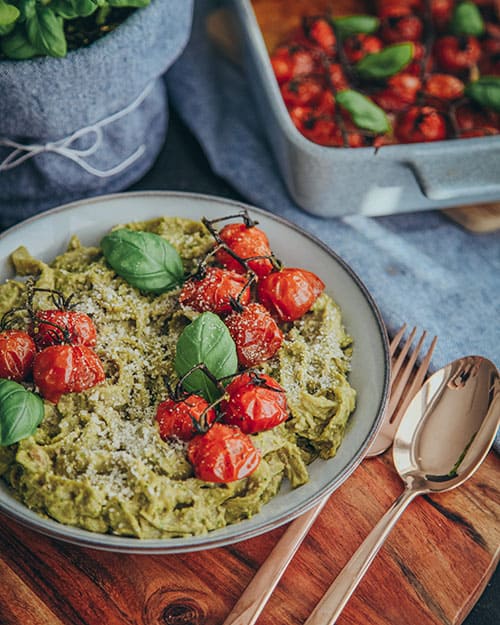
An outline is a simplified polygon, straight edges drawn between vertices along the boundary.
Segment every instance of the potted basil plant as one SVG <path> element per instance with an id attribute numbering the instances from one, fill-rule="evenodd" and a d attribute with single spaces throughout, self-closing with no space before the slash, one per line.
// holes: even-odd
<path id="1" fill-rule="evenodd" d="M 4 228 L 47 208 L 77 199 L 120 190 L 130 185 L 150 168 L 164 142 L 168 121 L 168 101 L 163 75 L 183 50 L 191 30 L 193 0 L 4 0 L 0 1 L 0 228 Z"/>

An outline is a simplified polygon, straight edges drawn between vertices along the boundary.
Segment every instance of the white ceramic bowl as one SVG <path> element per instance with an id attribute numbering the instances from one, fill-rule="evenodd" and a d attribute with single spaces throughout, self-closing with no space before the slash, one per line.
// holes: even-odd
<path id="1" fill-rule="evenodd" d="M 94 533 L 38 516 L 10 495 L 4 482 L 0 480 L 0 510 L 24 525 L 53 537 L 83 546 L 132 553 L 172 553 L 217 547 L 253 537 L 286 523 L 312 507 L 344 482 L 361 461 L 378 427 L 388 394 L 389 368 L 388 344 L 381 316 L 369 293 L 355 273 L 331 250 L 293 225 L 269 213 L 250 207 L 246 207 L 267 234 L 273 250 L 286 265 L 303 267 L 317 273 L 326 284 L 326 291 L 341 305 L 345 326 L 355 341 L 350 380 L 358 395 L 356 410 L 353 414 L 343 442 L 336 456 L 328 461 L 316 460 L 310 465 L 310 482 L 292 491 L 285 482 L 278 494 L 255 517 L 202 536 L 168 539 L 141 539 Z M 205 216 L 211 218 L 237 212 L 244 205 L 223 199 L 191 194 L 160 192 L 140 192 L 99 197 L 56 208 L 15 226 L 0 236 L 0 279 L 4 280 L 14 275 L 8 256 L 18 245 L 25 245 L 33 255 L 47 261 L 64 251 L 72 234 L 77 234 L 85 245 L 97 244 L 102 236 L 115 224 L 163 216 L 179 216 L 195 219 Z"/>

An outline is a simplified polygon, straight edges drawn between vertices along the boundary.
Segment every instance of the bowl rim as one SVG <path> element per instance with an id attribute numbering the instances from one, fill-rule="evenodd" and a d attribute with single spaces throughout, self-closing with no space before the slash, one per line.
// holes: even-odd
<path id="1" fill-rule="evenodd" d="M 290 228 L 317 246 L 341 266 L 359 290 L 369 307 L 376 325 L 383 352 L 384 375 L 379 404 L 374 411 L 375 416 L 363 443 L 337 477 L 329 482 L 327 486 L 277 519 L 271 519 L 238 535 L 217 536 L 217 530 L 198 536 L 189 536 L 189 545 L 176 543 L 177 538 L 141 539 L 132 537 L 98 533 L 64 524 L 50 518 L 45 518 L 32 511 L 28 507 L 12 498 L 12 502 L 4 501 L 0 493 L 0 511 L 24 526 L 50 537 L 69 543 L 107 551 L 136 554 L 167 554 L 192 552 L 221 547 L 253 538 L 287 523 L 311 509 L 343 483 L 361 463 L 380 426 L 385 407 L 388 400 L 390 377 L 390 360 L 387 333 L 381 313 L 370 292 L 356 273 L 337 253 L 315 236 L 292 222 L 271 212 L 240 201 L 208 194 L 174 191 L 134 191 L 96 196 L 61 205 L 30 217 L 0 233 L 0 246 L 5 238 L 28 225 L 54 215 L 97 203 L 119 200 L 125 198 L 180 198 L 195 202 L 199 200 L 220 205 L 224 208 L 247 209 L 253 214 L 260 215 L 286 228 Z M 239 528 L 237 523 L 231 527 Z"/>

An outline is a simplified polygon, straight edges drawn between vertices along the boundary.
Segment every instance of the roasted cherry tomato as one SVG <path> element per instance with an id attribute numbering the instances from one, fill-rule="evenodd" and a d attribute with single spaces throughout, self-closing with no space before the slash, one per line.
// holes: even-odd
<path id="1" fill-rule="evenodd" d="M 324 81 L 320 77 L 314 76 L 303 76 L 291 80 L 281 85 L 281 93 L 284 101 L 287 107 L 300 106 L 314 106 L 319 103 L 325 89 Z"/>
<path id="2" fill-rule="evenodd" d="M 91 348 L 84 345 L 76 345 L 64 344 L 50 346 L 36 354 L 33 364 L 33 379 L 42 396 L 49 401 L 57 403 L 63 394 L 82 391 L 94 387 L 105 379 L 105 375 L 102 364 L 98 356 Z"/>
<path id="3" fill-rule="evenodd" d="M 251 367 L 270 359 L 280 349 L 283 339 L 282 332 L 269 312 L 265 307 L 257 303 L 251 303 L 240 312 L 236 311 L 232 313 L 224 320 L 235 343 L 239 362 L 243 367 Z"/>
<path id="4" fill-rule="evenodd" d="M 270 58 L 275 75 L 280 84 L 290 81 L 293 78 L 313 73 L 316 66 L 316 61 L 312 51 L 296 46 L 291 46 L 285 45 L 277 48 Z"/>
<path id="5" fill-rule="evenodd" d="M 450 101 L 455 100 L 462 97 L 465 87 L 463 82 L 455 76 L 448 74 L 435 73 L 427 77 L 424 84 L 424 93 L 428 96 L 443 100 Z"/>
<path id="6" fill-rule="evenodd" d="M 36 351 L 36 346 L 31 336 L 27 333 L 23 331 L 11 329 L 0 332 L 0 378 L 9 379 L 18 382 L 25 380 L 28 376 L 31 370 Z"/>
<path id="7" fill-rule="evenodd" d="M 381 18 L 392 16 L 394 12 L 405 10 L 407 14 L 414 12 L 417 13 L 421 13 L 424 9 L 424 0 L 379 0 L 376 2 L 377 10 L 377 15 Z"/>
<path id="8" fill-rule="evenodd" d="M 200 429 L 211 425 L 216 420 L 216 414 L 214 409 L 209 407 L 208 402 L 202 397 L 196 394 L 192 394 L 182 399 L 178 400 L 170 398 L 160 403 L 157 408 L 156 417 L 161 438 L 165 440 L 173 438 L 177 438 L 184 441 L 189 441 L 198 433 Z"/>
<path id="9" fill-rule="evenodd" d="M 454 0 L 430 0 L 431 17 L 436 27 L 441 30 L 445 28 L 449 23 L 452 17 L 454 6 Z"/>
<path id="10" fill-rule="evenodd" d="M 450 35 L 439 38 L 436 42 L 434 48 L 434 55 L 439 65 L 444 71 L 451 72 L 461 72 L 470 68 L 477 64 L 481 55 L 481 48 L 477 38 L 470 36 L 462 36 L 458 37 Z"/>
<path id="11" fill-rule="evenodd" d="M 258 299 L 268 310 L 282 321 L 294 321 L 302 317 L 312 306 L 317 298 L 324 289 L 324 284 L 320 278 L 308 270 L 297 268 L 285 268 L 268 275 L 258 282 L 257 295 Z"/>
<path id="12" fill-rule="evenodd" d="M 223 422 L 238 427 L 247 434 L 251 434 L 271 429 L 287 420 L 289 415 L 287 406 L 286 395 L 283 388 L 271 377 L 264 374 L 244 373 L 236 377 L 232 381 L 226 388 L 228 399 L 224 399 L 220 405 Z"/>
<path id="13" fill-rule="evenodd" d="M 261 459 L 261 453 L 253 444 L 252 439 L 238 428 L 220 423 L 214 423 L 210 429 L 203 435 L 195 436 L 188 444 L 188 458 L 192 465 L 197 478 L 208 482 L 225 483 L 234 481 L 250 476 L 257 468 Z"/>
<path id="14" fill-rule="evenodd" d="M 349 85 L 342 66 L 340 63 L 330 63 L 328 66 L 328 77 L 330 82 L 332 86 L 336 91 L 340 91 L 348 88 Z"/>
<path id="15" fill-rule="evenodd" d="M 64 342 L 69 342 L 72 344 L 80 344 L 92 347 L 96 345 L 96 329 L 94 323 L 90 317 L 85 313 L 72 310 L 67 310 L 51 309 L 49 310 L 38 310 L 35 314 L 35 321 L 30 328 L 30 332 L 34 339 L 39 350 L 43 349 L 51 345 L 60 344 Z"/>
<path id="16" fill-rule="evenodd" d="M 223 242 L 238 256 L 244 260 L 257 256 L 270 257 L 272 253 L 267 236 L 262 230 L 255 226 L 248 226 L 243 223 L 234 223 L 226 225 L 220 232 L 219 235 Z M 228 269 L 240 273 L 245 273 L 245 267 L 224 250 L 220 250 L 216 257 L 218 262 Z M 272 271 L 273 265 L 269 258 L 263 258 L 247 262 L 249 268 L 259 276 L 263 276 Z"/>
<path id="17" fill-rule="evenodd" d="M 396 136 L 402 142 L 408 143 L 436 141 L 445 139 L 447 135 L 447 131 L 446 122 L 444 116 L 433 107 L 427 106 L 420 107 L 415 105 L 399 117 L 396 126 Z"/>
<path id="18" fill-rule="evenodd" d="M 402 111 L 415 102 L 422 85 L 420 80 L 417 76 L 403 72 L 395 75 L 388 79 L 386 87 L 381 91 L 373 95 L 372 98 L 380 107 L 389 112 L 398 112 Z"/>
<path id="19" fill-rule="evenodd" d="M 466 131 L 470 131 L 480 129 L 486 127 L 495 127 L 498 122 L 498 115 L 492 111 L 488 111 L 472 104 L 464 104 L 457 107 L 455 111 L 455 118 L 459 129 Z"/>
<path id="20" fill-rule="evenodd" d="M 234 271 L 213 267 L 206 267 L 203 277 L 194 276 L 185 282 L 179 296 L 179 303 L 199 312 L 211 311 L 217 314 L 229 313 L 233 311 L 232 300 L 237 300 L 243 307 L 250 301 L 250 291 L 247 278 L 243 275 Z"/>
<path id="21" fill-rule="evenodd" d="M 397 7 L 395 4 L 392 9 L 387 11 L 380 28 L 380 36 L 387 44 L 392 44 L 410 41 L 417 42 L 421 40 L 423 33 L 423 23 L 421 18 L 416 15 L 411 13 L 407 7 Z"/>
<path id="22" fill-rule="evenodd" d="M 354 64 L 361 60 L 364 56 L 381 51 L 383 47 L 383 43 L 377 36 L 362 33 L 352 35 L 346 38 L 344 42 L 344 51 L 347 58 L 350 63 Z"/>
<path id="23" fill-rule="evenodd" d="M 302 22 L 302 26 L 305 36 L 311 43 L 319 48 L 325 53 L 330 56 L 334 55 L 336 50 L 336 39 L 333 27 L 330 21 L 322 17 L 305 17 Z"/>

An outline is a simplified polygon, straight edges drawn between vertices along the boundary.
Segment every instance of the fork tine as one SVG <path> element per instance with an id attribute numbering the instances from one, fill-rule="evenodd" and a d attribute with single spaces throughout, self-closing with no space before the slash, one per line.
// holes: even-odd
<path id="1" fill-rule="evenodd" d="M 406 325 L 405 323 L 392 340 L 390 345 L 391 365 L 391 393 L 392 391 L 392 387 L 397 376 L 404 362 L 416 332 L 416 328 L 413 328 L 408 338 L 408 339 L 402 347 L 395 361 L 391 362 L 399 345 L 402 337 L 406 329 Z"/>

